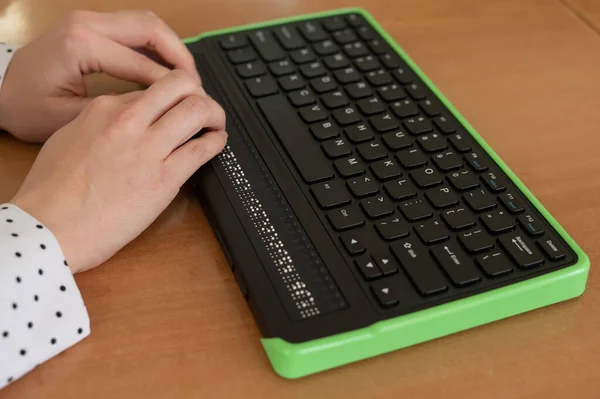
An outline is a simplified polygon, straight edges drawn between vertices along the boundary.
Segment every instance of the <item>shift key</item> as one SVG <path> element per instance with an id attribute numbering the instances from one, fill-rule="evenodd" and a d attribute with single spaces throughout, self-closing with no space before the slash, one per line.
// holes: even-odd
<path id="1" fill-rule="evenodd" d="M 444 291 L 448 288 L 446 280 L 432 258 L 427 249 L 423 244 L 414 237 L 395 242 L 391 247 L 393 253 L 400 263 L 419 292 L 423 295 L 432 295 Z"/>
<path id="2" fill-rule="evenodd" d="M 305 124 L 301 122 L 298 116 L 285 97 L 281 95 L 274 95 L 257 100 L 258 105 L 295 164 L 303 178 L 308 183 L 312 183 L 333 177 L 333 171 L 331 166 L 324 158 L 318 146 L 312 138 L 307 132 L 307 128 Z"/>

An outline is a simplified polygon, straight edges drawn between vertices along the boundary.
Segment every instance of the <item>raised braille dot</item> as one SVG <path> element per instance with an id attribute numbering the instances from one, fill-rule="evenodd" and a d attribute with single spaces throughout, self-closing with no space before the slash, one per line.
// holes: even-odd
<path id="1" fill-rule="evenodd" d="M 21 349 L 20 352 L 21 356 L 25 356 L 27 352 L 26 351 L 25 349 Z"/>
<path id="2" fill-rule="evenodd" d="M 40 244 L 40 248 L 43 250 L 47 249 L 45 248 L 47 247 L 43 244 Z"/>
<path id="3" fill-rule="evenodd" d="M 39 269 L 38 272 L 39 275 L 43 275 L 44 272 L 43 269 Z"/>
<path id="4" fill-rule="evenodd" d="M 28 322 L 28 328 L 31 328 L 29 329 L 33 328 L 33 323 L 32 322 Z"/>
<path id="5" fill-rule="evenodd" d="M 19 252 L 16 252 L 15 255 L 15 256 L 19 258 L 23 255 Z"/>
<path id="6" fill-rule="evenodd" d="M 80 328 L 77 330 L 78 334 L 82 334 L 83 330 L 84 329 Z"/>
<path id="7" fill-rule="evenodd" d="M 43 226 L 39 224 L 35 226 L 39 229 L 43 229 Z"/>
<path id="8" fill-rule="evenodd" d="M 66 292 L 66 287 L 63 285 L 61 285 L 60 288 L 60 290 L 64 292 L 65 290 Z"/>
<path id="9" fill-rule="evenodd" d="M 51 342 L 52 345 L 56 344 L 57 340 L 54 338 L 52 338 L 50 342 Z"/>
<path id="10" fill-rule="evenodd" d="M 57 318 L 61 318 L 62 316 L 62 314 L 59 310 L 57 313 L 56 311 L 56 316 Z"/>

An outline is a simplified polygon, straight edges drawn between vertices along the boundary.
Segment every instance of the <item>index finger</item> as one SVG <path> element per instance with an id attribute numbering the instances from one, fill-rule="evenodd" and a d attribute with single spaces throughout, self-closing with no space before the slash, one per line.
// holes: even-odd
<path id="1" fill-rule="evenodd" d="M 77 21 L 85 24 L 110 39 L 128 47 L 141 47 L 150 46 L 168 63 L 176 68 L 185 70 L 201 82 L 193 57 L 187 48 L 176 34 L 165 22 L 149 11 L 121 11 L 113 13 L 102 13 L 84 11 L 75 13 L 73 18 Z"/>

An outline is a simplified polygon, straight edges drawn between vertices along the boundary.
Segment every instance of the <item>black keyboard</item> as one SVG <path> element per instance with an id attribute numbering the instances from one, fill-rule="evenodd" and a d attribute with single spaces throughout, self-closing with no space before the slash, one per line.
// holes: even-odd
<path id="1" fill-rule="evenodd" d="M 245 31 L 218 37 L 220 50 L 241 90 L 272 128 L 271 137 L 283 149 L 282 155 L 292 170 L 319 218 L 337 245 L 353 274 L 378 311 L 401 314 L 481 292 L 547 272 L 574 262 L 575 254 L 489 155 L 396 51 L 359 14 L 348 14 Z"/>

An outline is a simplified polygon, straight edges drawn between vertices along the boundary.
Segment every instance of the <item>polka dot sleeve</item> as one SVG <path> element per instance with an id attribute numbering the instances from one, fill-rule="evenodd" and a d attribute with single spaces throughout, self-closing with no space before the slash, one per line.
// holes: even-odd
<path id="1" fill-rule="evenodd" d="M 14 54 L 17 49 L 17 46 L 7 44 L 0 42 L 0 89 L 1 89 L 5 74 L 8 68 L 10 62 Z"/>
<path id="2" fill-rule="evenodd" d="M 90 331 L 88 314 L 77 286 L 56 239 L 48 229 L 27 213 L 12 204 L 2 204 L 0 208 L 0 388 L 22 376 L 38 365 L 58 354 L 86 337 Z"/>

